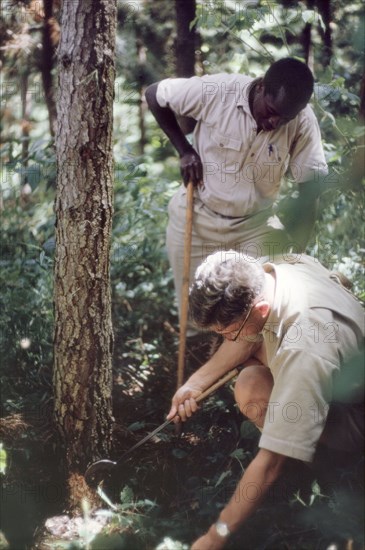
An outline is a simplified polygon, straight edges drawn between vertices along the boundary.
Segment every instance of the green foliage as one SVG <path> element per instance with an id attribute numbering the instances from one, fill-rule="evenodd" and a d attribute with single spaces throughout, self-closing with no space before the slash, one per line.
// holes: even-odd
<path id="1" fill-rule="evenodd" d="M 314 480 L 311 485 L 311 493 L 310 495 L 308 504 L 301 498 L 299 489 L 294 495 L 294 500 L 292 501 L 297 501 L 305 507 L 312 506 L 316 499 L 321 498 L 328 498 L 327 496 L 322 494 L 321 491 L 320 487 L 317 481 L 315 480 Z"/>
<path id="2" fill-rule="evenodd" d="M 3 443 L 0 442 L 0 474 L 4 474 L 6 473 L 7 461 L 7 455 L 6 451 L 3 447 Z"/>
<path id="3" fill-rule="evenodd" d="M 119 445 L 132 442 L 160 423 L 167 410 L 175 384 L 177 337 L 177 317 L 172 278 L 164 246 L 168 201 L 180 183 L 176 154 L 148 113 L 144 117 L 146 136 L 145 154 L 141 157 L 141 94 L 146 84 L 173 74 L 173 2 L 122 2 L 118 4 L 117 71 L 114 140 L 115 168 L 115 210 L 111 251 L 111 278 L 115 337 L 114 358 L 114 413 L 119 427 L 123 425 L 123 437 L 117 432 L 115 454 L 119 454 Z M 320 219 L 308 251 L 328 267 L 340 270 L 353 281 L 356 295 L 365 298 L 361 261 L 363 254 L 363 178 L 353 174 L 356 147 L 365 130 L 358 121 L 359 79 L 363 67 L 364 19 L 360 2 L 333 1 L 333 54 L 329 66 L 322 65 L 322 36 L 324 21 L 316 9 L 309 11 L 303 3 L 241 2 L 209 2 L 202 0 L 198 3 L 196 23 L 202 40 L 197 55 L 198 72 L 240 71 L 259 77 L 271 61 L 290 54 L 303 59 L 302 34 L 305 24 L 312 24 L 314 67 L 317 82 L 312 103 L 321 127 L 330 175 L 321 183 Z M 37 60 L 40 29 L 33 29 L 30 53 L 22 45 L 24 11 L 15 12 L 11 27 L 17 38 L 17 48 L 2 50 L 7 79 L 2 96 L 7 133 L 1 151 L 1 194 L 3 201 L 1 236 L 1 259 L 0 338 L 3 414 L 24 413 L 52 400 L 52 278 L 54 243 L 53 201 L 56 169 L 53 146 L 48 137 L 48 123 Z M 86 528 L 83 541 L 71 547 L 181 550 L 210 525 L 233 492 L 236 482 L 257 452 L 258 432 L 248 421 L 242 422 L 227 389 L 204 404 L 204 412 L 191 420 L 182 439 L 176 440 L 172 429 L 160 434 L 159 440 L 133 456 L 126 466 L 128 477 L 110 512 L 114 519 L 104 532 L 91 540 Z M 243 537 L 249 548 L 302 550 L 316 547 L 331 534 L 361 540 L 359 513 L 361 500 L 356 489 L 358 477 L 345 464 L 329 489 L 322 475 L 306 473 L 305 468 L 287 474 L 283 492 L 274 493 L 230 546 L 241 549 Z M 20 91 L 16 78 L 30 65 L 29 89 L 33 90 L 29 148 L 24 159 Z M 280 199 L 295 197 L 296 190 L 289 180 Z M 30 443 L 25 436 L 21 444 L 34 464 Z M 4 35 L 6 26 L 1 18 L 0 30 Z M 0 471 L 5 458 L 0 450 Z M 31 190 L 21 186 L 26 179 Z"/>
<path id="4" fill-rule="evenodd" d="M 52 259 L 44 245 L 48 230 L 44 227 L 49 224 L 44 215 L 48 208 L 48 204 L 34 205 L 25 210 L 15 204 L 3 213 L 3 222 L 1 230 L 1 267 L 0 278 L 2 289 L 0 305 L 1 309 L 0 322 L 0 351 L 2 358 L 3 388 L 3 405 L 8 413 L 16 412 L 21 408 L 23 399 L 28 400 L 43 387 L 43 393 L 37 398 L 42 400 L 49 398 L 52 351 Z"/>

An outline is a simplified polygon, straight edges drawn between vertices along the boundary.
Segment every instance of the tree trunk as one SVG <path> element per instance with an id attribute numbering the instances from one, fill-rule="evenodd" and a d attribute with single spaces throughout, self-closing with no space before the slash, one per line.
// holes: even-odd
<path id="1" fill-rule="evenodd" d="M 364 124 L 365 120 L 365 72 L 362 77 L 360 91 L 360 103 L 359 112 L 361 123 L 362 124 Z"/>
<path id="2" fill-rule="evenodd" d="M 146 137 L 145 118 L 147 103 L 143 100 L 145 88 L 142 79 L 141 80 L 138 87 L 139 99 L 138 111 L 139 113 L 139 127 L 140 131 L 139 148 L 139 153 L 141 156 L 144 155 L 145 148 L 147 141 Z M 136 42 L 136 46 L 138 62 L 139 67 L 141 72 L 139 73 L 142 75 L 144 68 L 146 64 L 146 48 L 140 38 L 137 38 Z"/>
<path id="3" fill-rule="evenodd" d="M 50 133 L 53 138 L 56 132 L 56 121 L 57 117 L 53 86 L 53 79 L 52 72 L 54 60 L 55 46 L 57 45 L 58 37 L 58 24 L 53 15 L 53 0 L 44 0 L 44 23 L 42 43 L 42 55 L 41 72 L 46 104 L 48 110 Z"/>
<path id="4" fill-rule="evenodd" d="M 67 464 L 69 472 L 83 472 L 90 461 L 109 456 L 111 440 L 112 412 L 111 404 L 113 335 L 111 316 L 110 277 L 109 269 L 112 210 L 113 163 L 112 158 L 112 117 L 115 71 L 116 0 L 63 0 L 59 57 L 58 115 L 56 143 L 58 171 L 56 201 L 56 220 L 55 297 L 55 326 L 54 373 L 55 415 L 67 452 Z"/>
<path id="5" fill-rule="evenodd" d="M 323 42 L 323 46 L 321 54 L 321 58 L 323 67 L 326 67 L 330 64 L 333 52 L 332 36 L 331 25 L 332 17 L 331 8 L 331 4 L 330 0 L 317 0 L 317 4 L 318 10 L 322 18 L 325 27 L 324 31 L 320 25 L 319 28 L 319 33 L 321 34 Z"/>
<path id="6" fill-rule="evenodd" d="M 21 124 L 22 132 L 22 161 L 21 184 L 21 192 L 20 190 L 21 197 L 26 198 L 26 194 L 22 193 L 27 186 L 28 182 L 28 177 L 27 173 L 28 167 L 29 145 L 29 139 L 30 121 L 29 121 L 31 109 L 30 100 L 30 94 L 28 94 L 29 73 L 28 69 L 24 67 L 21 71 L 20 78 L 20 90 L 22 110 L 22 120 Z"/>
<path id="7" fill-rule="evenodd" d="M 196 40 L 196 35 L 195 26 L 190 30 L 190 23 L 194 20 L 196 11 L 196 0 L 175 0 L 176 18 L 176 24 L 177 34 L 175 46 L 176 58 L 176 75 L 179 77 L 189 77 L 194 75 Z"/>
<path id="8" fill-rule="evenodd" d="M 191 22 L 195 19 L 196 11 L 196 0 L 175 0 L 176 22 L 176 27 L 177 35 L 175 45 L 176 73 L 176 77 L 192 77 L 195 73 L 195 53 L 197 41 L 197 36 L 195 26 L 190 29 Z M 178 117 L 179 124 L 185 134 L 191 133 L 195 129 L 196 121 L 188 117 Z"/>
<path id="9" fill-rule="evenodd" d="M 312 24 L 307 22 L 303 29 L 301 36 L 301 41 L 303 46 L 305 62 L 313 73 L 314 67 L 314 54 L 312 40 Z M 307 7 L 310 11 L 314 9 L 314 0 L 307 0 Z"/>
<path id="10" fill-rule="evenodd" d="M 363 196 L 363 184 L 365 160 L 365 136 L 363 135 L 357 139 L 357 146 L 354 155 L 349 160 L 349 166 L 348 177 L 349 187 Z M 360 91 L 359 122 L 360 126 L 365 124 L 365 72 L 361 78 Z"/>

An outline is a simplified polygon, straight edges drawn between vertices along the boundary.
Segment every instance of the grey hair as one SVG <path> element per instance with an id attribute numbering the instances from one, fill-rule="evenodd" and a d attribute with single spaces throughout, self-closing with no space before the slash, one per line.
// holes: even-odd
<path id="1" fill-rule="evenodd" d="M 248 312 L 254 301 L 264 289 L 265 273 L 261 264 L 254 259 L 233 250 L 212 253 L 196 270 L 195 279 L 190 289 L 189 304 L 191 319 L 196 325 L 202 328 L 209 328 L 216 325 L 225 328 L 244 317 Z"/>

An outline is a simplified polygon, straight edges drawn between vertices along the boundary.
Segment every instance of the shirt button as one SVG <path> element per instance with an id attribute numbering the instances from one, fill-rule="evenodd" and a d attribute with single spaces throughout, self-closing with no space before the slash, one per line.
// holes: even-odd
<path id="1" fill-rule="evenodd" d="M 221 148 L 222 147 L 225 145 L 222 143 L 219 144 Z"/>

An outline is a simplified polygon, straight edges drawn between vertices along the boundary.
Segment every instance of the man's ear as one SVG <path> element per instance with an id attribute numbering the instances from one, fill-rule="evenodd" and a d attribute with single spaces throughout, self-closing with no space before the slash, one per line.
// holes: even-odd
<path id="1" fill-rule="evenodd" d="M 271 307 L 269 302 L 265 300 L 262 300 L 256 304 L 254 308 L 262 319 L 266 319 L 270 312 Z"/>
<path id="2" fill-rule="evenodd" d="M 265 88 L 263 78 L 260 78 L 257 83 L 256 86 L 257 91 L 262 92 L 260 91 L 264 92 L 265 90 Z"/>

